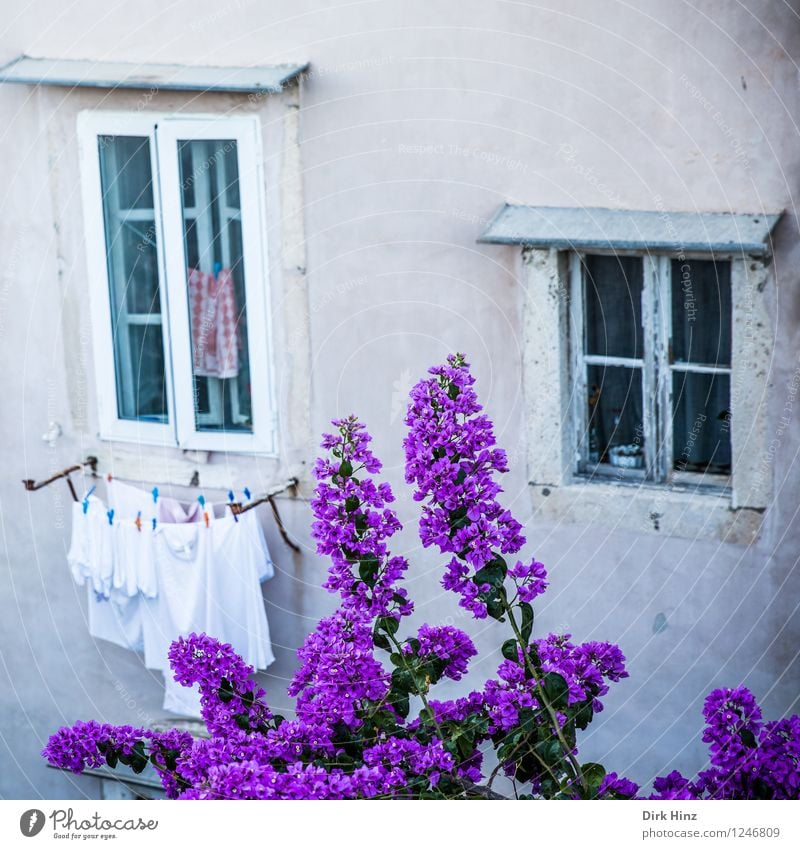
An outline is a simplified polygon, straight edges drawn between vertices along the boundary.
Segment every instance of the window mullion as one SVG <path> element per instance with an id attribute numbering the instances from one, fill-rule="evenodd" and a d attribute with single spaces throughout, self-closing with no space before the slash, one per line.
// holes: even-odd
<path id="1" fill-rule="evenodd" d="M 153 199 L 153 223 L 156 235 L 156 250 L 159 284 L 159 300 L 162 318 L 161 323 L 168 414 L 172 440 L 177 444 L 178 436 L 172 344 L 172 328 L 171 313 L 167 287 L 167 244 L 165 238 L 160 159 L 157 143 L 157 126 L 153 125 L 149 130 L 150 149 L 153 177 L 152 181 Z"/>
<path id="2" fill-rule="evenodd" d="M 175 414 L 175 431 L 178 445 L 185 446 L 188 438 L 194 428 L 194 393 L 191 381 L 186 377 L 192 374 L 191 348 L 189 330 L 189 307 L 185 282 L 184 242 L 177 149 L 165 128 L 165 123 L 160 123 L 156 129 L 156 145 L 158 156 L 158 176 L 165 277 L 165 300 L 168 306 L 171 345 L 170 357 Z"/>
<path id="3" fill-rule="evenodd" d="M 584 344 L 585 330 L 584 326 L 583 265 L 581 255 L 573 252 L 569 257 L 570 297 L 571 331 L 570 337 L 572 353 L 572 370 L 574 393 L 574 424 L 576 461 L 573 465 L 574 471 L 580 471 L 588 459 L 588 402 L 586 376 L 586 365 L 584 359 Z"/>
<path id="4" fill-rule="evenodd" d="M 656 330 L 657 320 L 657 258 L 648 254 L 643 257 L 643 281 L 641 310 L 643 329 L 643 357 L 644 361 L 642 371 L 643 407 L 642 437 L 644 444 L 645 467 L 647 477 L 657 481 L 661 480 L 661 472 L 658 462 L 658 441 L 659 417 L 657 400 L 657 349 L 658 343 Z"/>
<path id="5" fill-rule="evenodd" d="M 665 482 L 670 479 L 673 463 L 673 456 L 672 376 L 670 359 L 671 331 L 671 259 L 667 256 L 654 257 L 654 294 L 653 301 L 655 309 L 654 336 L 654 345 L 656 381 L 654 396 L 654 402 L 657 406 L 657 426 L 656 443 L 658 480 Z"/>

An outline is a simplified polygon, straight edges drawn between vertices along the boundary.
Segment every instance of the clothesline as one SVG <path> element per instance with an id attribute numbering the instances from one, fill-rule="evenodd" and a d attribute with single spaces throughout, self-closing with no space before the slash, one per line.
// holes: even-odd
<path id="1" fill-rule="evenodd" d="M 252 498 L 249 489 L 245 487 L 243 492 L 248 500 L 244 502 L 235 500 L 233 490 L 229 491 L 227 506 L 231 509 L 231 513 L 236 517 L 265 502 L 269 503 L 279 531 L 284 542 L 295 552 L 300 553 L 300 546 L 290 538 L 281 517 L 275 500 L 276 496 L 290 490 L 296 490 L 299 482 L 295 476 L 283 482 L 272 487 L 259 496 Z M 81 471 L 87 466 L 91 468 L 92 477 L 97 477 L 97 469 L 98 459 L 94 456 L 88 456 L 85 460 L 71 465 L 52 475 L 46 479 L 38 482 L 32 479 L 22 479 L 26 491 L 36 491 L 46 487 L 58 480 L 65 478 L 74 501 L 80 501 L 70 476 L 72 474 Z M 154 498 L 157 498 L 158 489 L 154 487 Z M 114 517 L 108 517 L 111 522 Z"/>
<path id="2" fill-rule="evenodd" d="M 25 479 L 21 482 L 27 491 L 35 491 L 45 487 L 60 479 L 65 478 L 68 485 L 74 501 L 79 501 L 77 493 L 69 476 L 71 473 L 81 471 L 87 466 L 91 466 L 92 475 L 96 477 L 98 458 L 93 456 L 88 456 L 85 460 L 70 466 L 54 474 L 50 477 L 42 481 L 38 482 L 31 479 Z"/>

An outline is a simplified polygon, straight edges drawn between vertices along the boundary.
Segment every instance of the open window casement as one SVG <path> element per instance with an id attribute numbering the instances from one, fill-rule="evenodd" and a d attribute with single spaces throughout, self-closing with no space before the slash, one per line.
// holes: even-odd
<path id="1" fill-rule="evenodd" d="M 267 269 L 259 124 L 256 118 L 178 117 L 164 115 L 91 112 L 79 115 L 79 131 L 101 437 L 177 446 L 188 449 L 273 454 L 277 447 L 271 372 Z"/>

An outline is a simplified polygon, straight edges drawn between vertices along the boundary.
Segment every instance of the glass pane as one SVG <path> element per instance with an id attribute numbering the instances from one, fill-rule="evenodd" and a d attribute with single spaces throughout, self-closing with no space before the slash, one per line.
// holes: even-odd
<path id="1" fill-rule="evenodd" d="M 237 144 L 235 140 L 179 140 L 178 160 L 180 165 L 192 354 L 196 429 L 203 431 L 225 431 L 252 432 L 252 412 L 243 254 Z"/>
<path id="2" fill-rule="evenodd" d="M 111 319 L 115 366 L 118 416 L 122 419 L 166 422 L 168 418 L 165 387 L 165 366 L 161 325 L 162 320 L 160 298 L 149 137 L 102 136 L 98 138 L 99 146 L 106 252 L 112 314 Z"/>
<path id="3" fill-rule="evenodd" d="M 162 330 L 159 324 L 149 325 L 131 325 L 129 335 L 130 359 L 134 376 L 133 387 L 133 402 L 139 413 L 137 417 L 141 420 L 163 421 L 163 412 L 166 408 L 166 383 L 164 377 L 164 362 Z"/>
<path id="4" fill-rule="evenodd" d="M 638 358 L 643 357 L 643 334 L 641 318 L 641 300 L 643 284 L 643 261 L 641 257 L 625 257 L 590 255 L 585 258 L 585 294 L 586 354 Z"/>
<path id="5" fill-rule="evenodd" d="M 600 463 L 621 468 L 644 469 L 644 447 L 642 409 L 642 369 L 614 366 L 587 366 L 588 403 L 589 407 L 588 459 L 591 464 Z"/>
<path id="6" fill-rule="evenodd" d="M 707 260 L 674 260 L 672 264 L 672 352 L 673 362 L 691 362 L 703 364 L 729 366 L 731 361 L 731 308 L 730 263 Z"/>
<path id="7" fill-rule="evenodd" d="M 674 467 L 677 471 L 700 472 L 719 474 L 729 474 L 731 469 L 730 412 L 730 375 L 683 372 L 673 372 L 673 437 Z"/>

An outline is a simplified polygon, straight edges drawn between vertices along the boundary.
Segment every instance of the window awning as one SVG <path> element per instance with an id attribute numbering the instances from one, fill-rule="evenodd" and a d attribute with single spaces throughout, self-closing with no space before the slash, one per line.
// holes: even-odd
<path id="1" fill-rule="evenodd" d="M 0 69 L 0 82 L 75 87 L 87 87 L 121 89 L 150 89 L 252 93 L 272 93 L 281 91 L 284 85 L 306 70 L 307 64 L 286 64 L 249 67 L 176 65 L 65 59 L 52 59 L 21 56 Z"/>
<path id="2" fill-rule="evenodd" d="M 478 240 L 484 243 L 524 245 L 529 247 L 577 250 L 646 250 L 689 253 L 693 252 L 742 253 L 759 256 L 770 254 L 770 234 L 782 214 L 744 214 L 701 212 L 676 212 L 615 210 L 604 208 L 576 208 L 542 207 L 504 204 L 498 211 Z"/>

